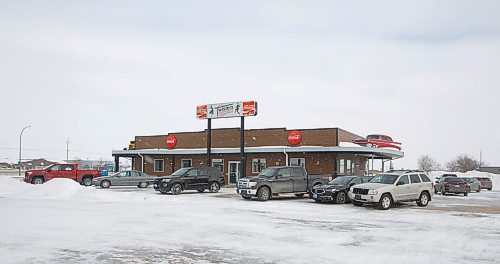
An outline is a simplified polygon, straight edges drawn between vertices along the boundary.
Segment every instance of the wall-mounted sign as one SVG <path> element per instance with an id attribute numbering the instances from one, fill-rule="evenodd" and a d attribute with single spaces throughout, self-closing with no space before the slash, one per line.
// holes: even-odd
<path id="1" fill-rule="evenodd" d="M 221 118 L 238 117 L 253 116 L 257 115 L 257 101 L 246 101 L 244 102 L 235 102 L 215 104 L 210 104 L 197 106 L 197 119 L 210 119 Z"/>
<path id="2" fill-rule="evenodd" d="M 301 133 L 298 131 L 294 130 L 294 131 L 289 132 L 288 137 L 288 141 L 291 145 L 295 145 L 299 144 L 302 138 Z"/>
<path id="3" fill-rule="evenodd" d="M 177 141 L 176 137 L 173 135 L 169 135 L 166 140 L 167 148 L 170 149 L 175 148 Z"/>

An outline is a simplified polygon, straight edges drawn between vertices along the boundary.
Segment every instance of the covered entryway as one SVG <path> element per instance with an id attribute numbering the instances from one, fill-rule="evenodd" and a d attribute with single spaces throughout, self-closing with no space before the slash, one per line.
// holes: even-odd
<path id="1" fill-rule="evenodd" d="M 239 161 L 229 161 L 228 164 L 228 184 L 236 184 L 241 174 L 241 162 Z"/>

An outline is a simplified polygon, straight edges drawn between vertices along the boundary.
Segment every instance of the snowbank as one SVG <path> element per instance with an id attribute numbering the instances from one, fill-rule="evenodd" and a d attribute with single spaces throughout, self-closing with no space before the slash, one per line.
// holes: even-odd
<path id="1" fill-rule="evenodd" d="M 442 174 L 446 173 L 450 173 L 455 174 L 459 177 L 486 177 L 491 179 L 493 184 L 493 190 L 500 190 L 500 175 L 484 172 L 474 171 L 470 171 L 465 173 L 459 172 L 438 171 L 431 171 L 433 172 L 428 172 L 429 178 L 430 176 L 433 181 L 437 177 L 441 177 Z"/>

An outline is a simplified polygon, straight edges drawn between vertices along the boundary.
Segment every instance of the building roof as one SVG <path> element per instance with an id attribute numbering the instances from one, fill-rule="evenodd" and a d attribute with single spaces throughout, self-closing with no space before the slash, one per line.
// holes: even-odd
<path id="1" fill-rule="evenodd" d="M 371 158 L 396 159 L 404 157 L 404 152 L 392 149 L 384 148 L 363 147 L 358 145 L 353 144 L 348 146 L 331 147 L 313 146 L 300 146 L 298 147 L 282 146 L 245 147 L 245 153 L 306 153 L 322 152 L 339 153 L 353 153 Z M 200 155 L 208 153 L 206 148 L 196 148 L 194 149 L 151 149 L 129 150 L 114 150 L 112 153 L 113 156 L 122 156 L 145 155 Z M 240 153 L 240 148 L 212 148 L 210 153 L 217 154 L 236 154 Z"/>

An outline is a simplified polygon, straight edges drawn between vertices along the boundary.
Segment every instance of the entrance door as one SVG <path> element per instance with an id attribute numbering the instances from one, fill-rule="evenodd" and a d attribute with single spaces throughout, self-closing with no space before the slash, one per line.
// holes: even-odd
<path id="1" fill-rule="evenodd" d="M 240 176 L 240 174 L 241 166 L 239 161 L 229 161 L 228 163 L 229 167 L 228 174 L 228 180 L 229 184 L 236 184 Z"/>

